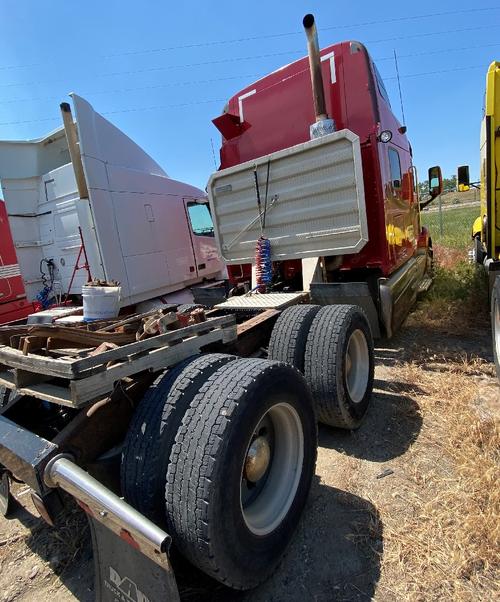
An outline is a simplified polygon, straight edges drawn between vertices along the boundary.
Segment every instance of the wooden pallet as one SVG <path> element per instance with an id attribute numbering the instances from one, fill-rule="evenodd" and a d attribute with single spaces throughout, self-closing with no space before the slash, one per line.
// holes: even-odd
<path id="1" fill-rule="evenodd" d="M 155 371 L 170 367 L 192 355 L 200 352 L 201 348 L 212 343 L 231 343 L 237 339 L 237 331 L 234 315 L 215 318 L 137 342 L 132 343 L 92 356 L 76 358 L 67 357 L 55 358 L 29 353 L 25 355 L 22 351 L 6 346 L 0 346 L 0 383 L 23 394 L 70 407 L 80 407 L 110 394 L 121 379 L 132 376 L 146 370 Z"/>

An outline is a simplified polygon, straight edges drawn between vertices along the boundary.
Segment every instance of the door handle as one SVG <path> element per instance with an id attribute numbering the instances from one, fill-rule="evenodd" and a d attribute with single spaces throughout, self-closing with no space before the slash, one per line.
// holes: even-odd
<path id="1" fill-rule="evenodd" d="M 144 207 L 147 221 L 152 222 L 156 221 L 155 220 L 155 217 L 153 211 L 152 205 L 150 204 L 144 204 Z"/>

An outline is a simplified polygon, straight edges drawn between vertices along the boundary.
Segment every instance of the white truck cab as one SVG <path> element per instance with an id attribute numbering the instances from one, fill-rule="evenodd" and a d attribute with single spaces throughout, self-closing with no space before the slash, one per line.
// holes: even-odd
<path id="1" fill-rule="evenodd" d="M 88 277 L 86 270 L 74 271 L 82 244 L 85 249 L 92 278 L 120 281 L 122 291 L 121 306 L 127 306 L 168 294 L 219 276 L 223 265 L 218 253 L 207 199 L 203 190 L 170 178 L 156 162 L 127 136 L 95 111 L 89 103 L 77 95 L 72 95 L 78 144 L 88 196 L 84 199 L 80 194 L 64 128 L 60 128 L 40 139 L 25 141 L 0 141 L 0 179 L 20 268 L 29 300 L 33 300 L 43 287 L 47 278 L 47 260 L 51 261 L 51 278 L 61 294 L 79 294 Z"/>

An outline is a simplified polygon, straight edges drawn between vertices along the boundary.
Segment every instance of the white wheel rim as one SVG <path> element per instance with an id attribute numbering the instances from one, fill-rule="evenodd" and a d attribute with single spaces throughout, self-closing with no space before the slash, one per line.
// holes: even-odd
<path id="1" fill-rule="evenodd" d="M 500 304 L 498 298 L 495 297 L 493 306 L 492 310 L 493 314 L 493 343 L 495 347 L 495 351 L 497 360 L 500 361 Z"/>
<path id="2" fill-rule="evenodd" d="M 350 397 L 353 403 L 360 403 L 363 399 L 366 392 L 369 378 L 369 370 L 370 368 L 368 343 L 364 334 L 360 329 L 356 329 L 351 334 L 348 342 L 345 359 L 345 380 L 347 389 Z"/>
<path id="3" fill-rule="evenodd" d="M 286 516 L 295 498 L 302 472 L 304 452 L 304 437 L 302 425 L 297 411 L 287 403 L 278 403 L 270 408 L 259 420 L 249 443 L 241 471 L 240 492 L 240 505 L 245 524 L 254 535 L 263 536 L 272 532 L 280 525 Z M 254 497 L 246 477 L 245 468 L 249 452 L 254 441 L 267 437 L 270 453 L 264 452 L 269 460 L 267 469 L 260 479 L 251 486 L 256 488 Z M 260 444 L 252 448 L 266 449 L 265 445 Z"/>

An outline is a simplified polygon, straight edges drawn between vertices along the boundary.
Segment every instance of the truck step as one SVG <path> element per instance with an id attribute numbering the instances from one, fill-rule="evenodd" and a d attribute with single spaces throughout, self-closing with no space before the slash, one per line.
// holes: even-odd
<path id="1" fill-rule="evenodd" d="M 253 311 L 269 309 L 283 309 L 291 305 L 294 305 L 306 301 L 308 297 L 308 293 L 304 292 L 295 292 L 291 293 L 277 293 L 255 294 L 249 294 L 240 296 L 230 297 L 225 301 L 214 306 L 217 309 L 225 309 L 233 311 L 243 310 L 244 311 Z"/>
<path id="2" fill-rule="evenodd" d="M 420 282 L 417 293 L 418 292 L 420 294 L 425 292 L 429 289 L 432 284 L 432 278 L 428 277 L 424 277 L 424 279 Z"/>

